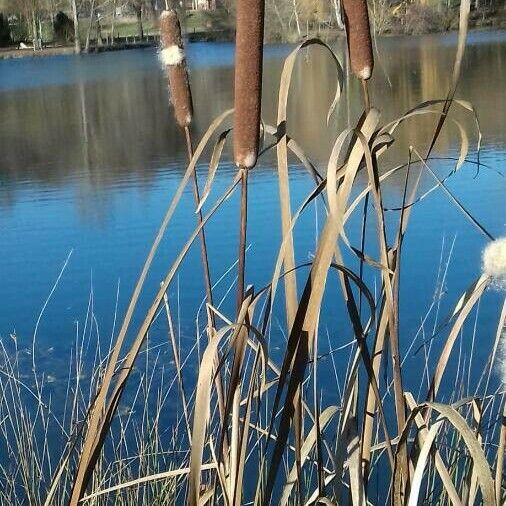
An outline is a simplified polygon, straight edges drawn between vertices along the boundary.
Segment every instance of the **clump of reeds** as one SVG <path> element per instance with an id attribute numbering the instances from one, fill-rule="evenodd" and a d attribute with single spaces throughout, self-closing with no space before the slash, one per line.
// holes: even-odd
<path id="1" fill-rule="evenodd" d="M 73 461 L 69 459 L 71 449 L 81 449 L 79 436 L 90 405 L 103 378 L 105 360 L 110 350 L 97 329 L 92 328 L 96 315 L 90 306 L 83 320 L 77 327 L 75 339 L 67 352 L 44 348 L 33 343 L 29 354 L 15 334 L 7 339 L 0 338 L 0 445 L 2 449 L 0 471 L 0 505 L 29 504 L 59 506 L 69 506 L 68 492 L 73 478 Z M 178 455 L 175 440 L 160 432 L 159 414 L 166 410 L 167 393 L 177 386 L 169 375 L 158 377 L 160 384 L 156 386 L 152 383 L 155 368 L 166 365 L 160 361 L 162 354 L 170 353 L 168 342 L 162 348 L 146 348 L 136 376 L 136 386 L 131 396 L 120 405 L 118 412 L 118 422 L 111 431 L 114 435 L 107 443 L 97 465 L 97 479 L 93 481 L 88 493 L 100 492 L 104 488 L 132 480 L 140 472 L 152 474 L 159 473 L 174 465 Z M 118 496 L 118 504 L 174 504 L 176 480 L 169 476 L 167 481 L 158 483 L 150 490 L 140 485 L 132 485 Z M 92 504 L 99 506 L 115 503 L 112 492 L 106 495 L 94 497 Z M 166 457 L 172 453 L 172 462 L 167 465 Z M 57 469 L 59 479 L 52 482 Z"/>
<path id="2" fill-rule="evenodd" d="M 265 8 L 263 0 L 242 0 L 237 3 L 236 62 L 234 90 L 235 94 L 234 153 L 235 162 L 238 167 L 251 168 L 256 164 L 258 153 L 261 112 L 263 50 L 264 24 L 264 12 Z"/>
<path id="3" fill-rule="evenodd" d="M 186 60 L 179 19 L 175 10 L 165 10 L 160 16 L 159 21 L 162 46 L 160 57 L 161 61 L 165 68 L 169 82 L 172 100 L 176 119 L 179 125 L 184 128 L 191 124 L 193 116 L 193 107 L 191 91 L 189 84 L 188 74 Z"/>
<path id="4" fill-rule="evenodd" d="M 368 11 L 367 0 L 343 0 L 344 19 L 346 30 L 349 55 L 352 70 L 356 77 L 363 80 L 368 80 L 372 74 L 374 63 Z"/>

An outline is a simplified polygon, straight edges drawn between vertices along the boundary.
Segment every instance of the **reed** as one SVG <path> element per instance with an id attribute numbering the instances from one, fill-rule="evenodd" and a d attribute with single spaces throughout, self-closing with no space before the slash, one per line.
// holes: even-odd
<path id="1" fill-rule="evenodd" d="M 184 48 L 179 19 L 176 10 L 165 10 L 160 17 L 163 50 L 161 56 L 162 63 L 166 64 L 172 53 L 182 52 L 183 60 L 180 64 L 169 65 L 167 74 L 169 83 L 169 87 L 173 96 L 180 95 L 182 99 L 174 99 L 174 107 L 175 119 L 184 132 L 187 150 L 188 162 L 190 164 L 194 155 L 193 144 L 191 130 L 192 115 L 188 115 L 188 110 L 193 110 L 192 103 L 192 94 L 184 57 Z M 206 301 L 209 307 L 214 307 L 211 275 L 210 271 L 206 235 L 203 223 L 203 213 L 200 205 L 201 197 L 196 167 L 192 175 L 193 191 L 196 209 L 197 223 L 200 229 L 199 235 L 204 284 L 206 292 Z M 223 388 L 221 384 L 221 377 L 217 376 L 215 380 L 218 396 L 219 409 L 222 417 L 224 411 Z M 214 313 L 210 312 L 209 317 L 208 338 L 212 339 L 212 330 L 215 326 L 215 320 Z M 177 351 L 172 332 L 173 352 L 177 362 Z M 168 298 L 164 297 L 167 314 L 170 315 L 170 310 Z M 179 372 L 182 398 L 184 394 L 182 377 Z M 181 123 L 181 118 L 186 118 L 186 123 Z M 182 402 L 186 407 L 186 400 Z M 181 107 L 179 113 L 177 107 Z M 166 57 L 168 51 L 169 58 Z"/>
<path id="2" fill-rule="evenodd" d="M 89 304 L 78 326 L 69 351 L 46 349 L 33 344 L 31 357 L 13 335 L 7 339 L 0 339 L 0 442 L 2 449 L 0 472 L 0 504 L 17 505 L 28 504 L 51 506 L 68 506 L 70 487 L 73 479 L 74 453 L 82 449 L 80 435 L 94 397 L 103 379 L 105 365 L 111 350 L 107 335 L 100 333 L 94 322 L 97 317 L 93 304 L 93 294 L 90 292 Z M 161 434 L 159 418 L 169 407 L 167 392 L 175 392 L 176 385 L 169 375 L 156 378 L 158 385 L 153 384 L 154 371 L 163 365 L 160 357 L 168 351 L 168 343 L 161 347 L 148 344 L 141 357 L 138 366 L 136 385 L 128 399 L 120 407 L 112 436 L 105 446 L 90 484 L 90 490 L 94 491 L 133 479 L 139 472 L 153 474 L 165 471 L 181 459 L 178 439 Z M 171 504 L 175 496 L 176 478 L 169 478 L 166 482 L 155 484 L 151 488 L 131 486 L 127 493 L 117 497 L 118 501 L 133 504 L 148 504 L 158 500 Z M 112 502 L 116 494 L 112 493 L 94 502 L 98 506 Z"/>
<path id="3" fill-rule="evenodd" d="M 241 169 L 241 197 L 238 265 L 237 312 L 241 306 L 244 294 L 245 282 L 245 262 L 247 227 L 248 197 L 247 198 L 248 171 L 254 167 L 257 161 L 259 146 L 261 113 L 263 52 L 265 0 L 241 0 L 237 3 L 235 56 L 236 60 L 234 84 L 234 159 L 237 167 Z"/>
<path id="4" fill-rule="evenodd" d="M 166 66 L 169 88 L 173 97 L 175 119 L 184 132 L 187 149 L 188 163 L 193 159 L 193 142 L 190 128 L 193 117 L 193 111 L 191 87 L 189 82 L 180 23 L 176 10 L 165 10 L 160 17 L 160 27 L 162 40 L 161 63 Z M 208 304 L 213 305 L 212 286 L 207 249 L 205 231 L 202 225 L 199 236 L 201 245 L 201 257 L 203 268 L 207 300 Z M 198 224 L 201 225 L 203 220 L 203 215 L 199 205 L 201 200 L 197 173 L 195 169 L 193 173 L 193 188 Z"/>

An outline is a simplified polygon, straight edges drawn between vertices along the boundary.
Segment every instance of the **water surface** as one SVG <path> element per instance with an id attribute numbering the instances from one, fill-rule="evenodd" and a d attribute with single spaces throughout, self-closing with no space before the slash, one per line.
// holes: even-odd
<path id="1" fill-rule="evenodd" d="M 77 322 L 83 322 L 91 292 L 100 335 L 109 340 L 113 325 L 117 291 L 119 286 L 118 312 L 122 314 L 157 227 L 186 167 L 184 137 L 173 122 L 166 85 L 154 49 L 75 57 L 0 61 L 0 221 L 2 260 L 0 264 L 0 336 L 16 335 L 20 343 L 30 343 L 38 316 L 70 251 L 72 256 L 37 328 L 37 345 L 42 350 L 69 350 L 75 336 Z M 448 309 L 480 273 L 480 254 L 487 241 L 438 190 L 416 206 L 406 241 L 402 287 L 401 325 L 404 347 L 410 346 L 421 319 L 437 293 L 446 293 L 442 308 Z M 448 183 L 450 189 L 494 237 L 504 235 L 506 210 L 504 168 L 506 157 L 505 81 L 506 77 L 506 32 L 471 33 L 457 96 L 470 102 L 476 108 L 482 129 L 481 169 L 469 162 Z M 382 122 L 391 121 L 422 101 L 444 98 L 449 85 L 456 46 L 456 34 L 405 38 L 394 37 L 378 41 L 376 73 L 371 85 L 372 102 L 382 111 Z M 324 50 L 316 48 L 303 52 L 294 71 L 287 129 L 323 173 L 332 145 L 342 128 L 355 125 L 361 109 L 360 87 L 350 79 L 337 112 L 326 127 L 326 115 L 336 87 L 335 67 Z M 272 155 L 265 155 L 251 177 L 248 281 L 259 288 L 269 281 L 279 240 L 277 179 Z M 196 113 L 193 138 L 199 139 L 213 118 L 233 105 L 233 48 L 231 44 L 190 44 L 189 61 Z M 188 191 L 162 244 L 142 299 L 138 319 L 167 269 L 194 226 L 193 201 Z M 226 203 L 208 229 L 212 274 L 216 279 L 229 269 L 236 254 L 237 196 Z M 170 294 L 179 303 L 181 335 L 190 344 L 194 338 L 194 314 L 204 295 L 200 278 L 198 248 L 193 248 Z M 280 71 L 290 46 L 267 46 L 266 53 L 263 102 L 265 122 L 275 124 Z M 434 115 L 406 123 L 382 170 L 407 157 L 410 144 L 423 154 L 434 129 Z M 459 128 L 453 122 L 435 146 L 433 167 L 442 177 L 452 170 L 459 153 Z M 295 230 L 299 262 L 308 261 L 315 250 L 315 234 L 323 217 L 311 210 Z M 490 293 L 481 309 L 480 342 L 491 342 L 499 310 L 499 294 Z M 478 137 L 472 113 L 455 107 L 452 117 L 466 129 L 470 145 L 469 160 L 476 161 Z M 311 178 L 292 159 L 292 199 L 297 206 L 312 188 Z M 350 340 L 349 331 L 343 331 L 344 315 L 335 312 L 323 323 L 336 347 Z M 394 207 L 401 203 L 404 179 L 401 174 L 385 185 L 385 206 Z M 234 171 L 227 148 L 215 182 L 214 197 L 230 182 Z M 452 251 L 452 259 L 444 286 L 437 286 L 441 258 L 446 259 Z M 224 296 L 234 279 L 230 274 L 217 289 L 217 296 Z M 359 221 L 352 218 L 351 237 L 357 245 Z M 485 346 L 475 348 L 476 360 L 482 360 L 489 349 Z M 344 61 L 344 44 L 335 44 L 337 55 Z M 424 190 L 434 183 L 427 175 L 421 183 Z M 207 169 L 205 163 L 198 168 L 203 179 Z M 47 368 L 58 362 L 49 356 Z"/>

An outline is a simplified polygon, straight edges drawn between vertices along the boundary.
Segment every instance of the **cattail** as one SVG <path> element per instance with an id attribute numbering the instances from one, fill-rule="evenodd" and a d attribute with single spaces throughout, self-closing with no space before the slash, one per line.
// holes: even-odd
<path id="1" fill-rule="evenodd" d="M 263 53 L 264 11 L 264 0 L 237 0 L 236 46 L 235 91 L 234 149 L 235 165 L 246 168 L 251 168 L 256 164 L 259 147 L 259 135 L 261 116 L 262 69 Z"/>
<path id="2" fill-rule="evenodd" d="M 347 35 L 348 48 L 352 71 L 358 79 L 367 80 L 371 77 L 374 63 L 367 5 L 367 0 L 343 0 L 344 19 Z"/>
<path id="3" fill-rule="evenodd" d="M 160 29 L 162 45 L 160 56 L 161 61 L 165 68 L 168 78 L 177 123 L 182 127 L 188 127 L 192 121 L 193 113 L 192 97 L 189 82 L 184 48 L 179 20 L 176 11 L 172 9 L 166 10 L 160 15 Z"/>

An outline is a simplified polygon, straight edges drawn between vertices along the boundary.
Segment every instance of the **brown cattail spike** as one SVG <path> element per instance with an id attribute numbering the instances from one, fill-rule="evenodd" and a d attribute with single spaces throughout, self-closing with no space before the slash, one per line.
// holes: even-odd
<path id="1" fill-rule="evenodd" d="M 252 168 L 256 163 L 258 155 L 261 112 L 262 73 L 265 0 L 238 0 L 237 5 L 235 89 L 234 152 L 235 165 L 246 168 Z"/>
<path id="2" fill-rule="evenodd" d="M 371 77 L 374 63 L 367 5 L 367 0 L 343 0 L 344 20 L 346 28 L 348 48 L 352 71 L 358 79 L 366 80 Z"/>
<path id="3" fill-rule="evenodd" d="M 160 16 L 160 29 L 162 45 L 160 56 L 161 61 L 165 68 L 169 82 L 176 120 L 181 127 L 188 127 L 192 121 L 193 113 L 192 97 L 188 77 L 184 48 L 179 20 L 175 10 L 165 10 Z"/>

